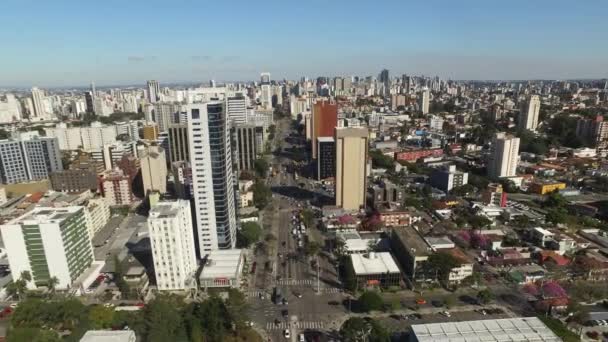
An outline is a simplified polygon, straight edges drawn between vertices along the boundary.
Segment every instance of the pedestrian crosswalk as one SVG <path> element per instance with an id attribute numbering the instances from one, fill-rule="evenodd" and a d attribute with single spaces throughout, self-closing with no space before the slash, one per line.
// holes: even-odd
<path id="1" fill-rule="evenodd" d="M 272 322 L 268 322 L 266 326 L 266 330 L 275 330 L 296 329 L 303 329 L 301 330 L 310 329 L 323 329 L 323 322 L 307 321 L 295 321 L 293 322 L 282 322 L 276 323 Z"/>
<path id="2" fill-rule="evenodd" d="M 316 284 L 316 280 L 308 279 L 281 279 L 276 282 L 277 285 L 282 286 L 287 286 L 306 285 L 314 285 Z"/>

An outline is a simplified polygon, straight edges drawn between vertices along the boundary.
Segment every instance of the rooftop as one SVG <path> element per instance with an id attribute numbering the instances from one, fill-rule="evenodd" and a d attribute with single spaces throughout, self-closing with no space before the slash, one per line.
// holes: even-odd
<path id="1" fill-rule="evenodd" d="M 180 207 L 184 205 L 182 200 L 175 201 L 169 201 L 159 202 L 155 205 L 151 209 L 149 213 L 149 217 L 154 218 L 165 218 L 174 217 L 180 212 Z"/>
<path id="2" fill-rule="evenodd" d="M 410 226 L 406 226 L 404 227 L 398 227 L 392 230 L 396 235 L 411 252 L 417 256 L 427 256 L 431 254 L 431 248 L 417 230 Z"/>
<path id="3" fill-rule="evenodd" d="M 422 342 L 439 341 L 443 342 L 456 341 L 536 341 L 561 341 L 541 320 L 536 317 L 527 317 L 525 318 L 513 318 L 490 320 L 481 320 L 458 322 L 419 324 L 412 325 L 412 330 L 418 341 Z"/>
<path id="4" fill-rule="evenodd" d="M 213 278 L 230 277 L 234 276 L 238 269 L 241 262 L 241 257 L 242 251 L 239 249 L 232 249 L 230 250 L 215 250 L 210 252 L 207 257 L 206 262 L 200 274 L 200 278 Z"/>
<path id="5" fill-rule="evenodd" d="M 80 342 L 136 342 L 136 337 L 135 332 L 131 330 L 118 330 L 114 331 L 96 330 L 88 330 L 85 334 L 80 340 Z"/>
<path id="6" fill-rule="evenodd" d="M 383 273 L 400 273 L 400 270 L 397 265 L 392 256 L 389 252 L 371 252 L 368 254 L 352 254 L 350 257 L 356 275 L 380 274 Z"/>
<path id="7" fill-rule="evenodd" d="M 28 224 L 32 225 L 47 224 L 59 224 L 72 215 L 82 209 L 82 207 L 76 206 L 57 208 L 49 207 L 39 207 L 29 212 L 6 223 L 8 225 L 13 225 Z"/>

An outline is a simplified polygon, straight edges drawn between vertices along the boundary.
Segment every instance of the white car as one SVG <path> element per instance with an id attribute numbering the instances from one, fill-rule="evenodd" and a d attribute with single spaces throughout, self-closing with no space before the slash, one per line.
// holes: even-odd
<path id="1" fill-rule="evenodd" d="M 286 338 L 290 338 L 290 331 L 287 329 L 285 329 L 284 332 L 284 337 Z"/>
<path id="2" fill-rule="evenodd" d="M 301 342 L 305 342 L 305 339 L 304 334 L 299 334 L 298 341 Z"/>
<path id="3" fill-rule="evenodd" d="M 447 311 L 444 311 L 442 312 L 439 313 L 443 315 L 446 317 L 451 317 L 451 314 Z"/>

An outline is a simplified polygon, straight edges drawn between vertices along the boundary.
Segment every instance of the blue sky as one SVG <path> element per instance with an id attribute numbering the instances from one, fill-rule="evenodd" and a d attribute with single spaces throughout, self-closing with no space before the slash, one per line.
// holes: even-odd
<path id="1" fill-rule="evenodd" d="M 363 1 L 355 0 L 260 1 L 114 0 L 95 1 L 49 0 L 3 0 L 0 6 L 0 29 L 3 47 L 0 51 L 0 86 L 51 86 L 84 85 L 92 81 L 100 85 L 141 84 L 147 79 L 157 79 L 162 82 L 257 79 L 261 71 L 270 71 L 273 79 L 326 75 L 376 75 L 383 68 L 388 68 L 392 75 L 404 73 L 434 75 L 456 79 L 608 78 L 608 0 L 565 1 L 525 0 L 498 1 L 492 0 Z"/>

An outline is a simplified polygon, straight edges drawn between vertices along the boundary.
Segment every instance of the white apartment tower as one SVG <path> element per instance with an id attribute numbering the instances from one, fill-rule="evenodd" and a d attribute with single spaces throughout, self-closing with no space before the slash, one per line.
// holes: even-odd
<path id="1" fill-rule="evenodd" d="M 178 201 L 158 202 L 149 212 L 148 223 L 152 253 L 157 285 L 158 290 L 182 290 L 197 286 L 194 277 L 197 270 L 197 266 L 192 219 L 190 208 L 190 202 L 186 200 L 176 200 Z"/>
<path id="2" fill-rule="evenodd" d="M 226 98 L 226 109 L 227 115 L 233 126 L 247 124 L 247 106 L 246 97 L 241 93 L 237 93 L 235 96 Z"/>
<path id="3" fill-rule="evenodd" d="M 430 101 L 430 91 L 427 87 L 422 90 L 420 101 L 420 110 L 422 114 L 426 114 L 429 113 Z"/>
<path id="4" fill-rule="evenodd" d="M 496 179 L 503 177 L 511 177 L 516 176 L 516 170 L 519 157 L 519 151 L 520 139 L 516 137 L 507 134 L 503 132 L 499 132 L 494 136 L 492 152 L 489 159 L 487 168 L 489 178 Z"/>
<path id="5" fill-rule="evenodd" d="M 192 171 L 193 196 L 195 201 L 196 226 L 199 244 L 199 255 L 202 259 L 210 251 L 218 249 L 229 249 L 235 247 L 236 239 L 236 226 L 235 185 L 234 176 L 232 168 L 232 156 L 229 126 L 229 121 L 226 114 L 224 102 L 208 102 L 206 103 L 194 104 L 186 106 L 190 160 Z"/>
<path id="6" fill-rule="evenodd" d="M 158 81 L 154 80 L 150 80 L 148 81 L 147 82 L 147 89 L 148 101 L 151 103 L 155 103 L 159 101 L 160 99 L 160 86 Z"/>
<path id="7" fill-rule="evenodd" d="M 53 276 L 58 279 L 57 289 L 67 289 L 73 286 L 75 281 L 90 267 L 93 261 L 93 250 L 89 233 L 88 223 L 85 216 L 84 208 L 79 206 L 61 208 L 45 207 L 39 207 L 0 226 L 1 233 L 7 252 L 11 270 L 15 278 L 25 271 L 30 273 L 32 280 L 26 285 L 30 290 L 42 286 L 47 286 L 48 282 Z"/>
<path id="8" fill-rule="evenodd" d="M 44 91 L 36 87 L 31 88 L 32 97 L 33 109 L 33 113 L 30 113 L 30 118 L 45 119 L 47 115 L 44 107 L 44 100 L 45 98 Z"/>
<path id="9" fill-rule="evenodd" d="M 261 91 L 260 102 L 263 108 L 268 109 L 272 108 L 272 88 L 270 82 L 270 73 L 262 73 L 261 76 Z"/>
<path id="10" fill-rule="evenodd" d="M 537 95 L 532 95 L 525 101 L 521 104 L 518 120 L 518 128 L 521 130 L 526 130 L 535 131 L 538 125 L 540 108 L 541 104 L 540 97 Z"/>

